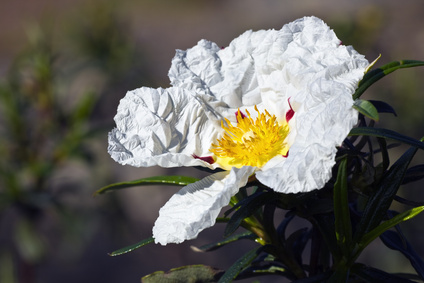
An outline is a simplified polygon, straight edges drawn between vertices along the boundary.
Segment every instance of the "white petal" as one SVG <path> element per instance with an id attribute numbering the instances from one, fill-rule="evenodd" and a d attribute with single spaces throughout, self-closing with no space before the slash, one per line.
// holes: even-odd
<path id="1" fill-rule="evenodd" d="M 129 91 L 120 102 L 115 119 L 117 127 L 109 133 L 109 145 L 108 150 L 113 159 L 122 164 L 128 164 L 134 166 L 152 166 L 157 165 L 165 167 L 182 166 L 193 166 L 198 165 L 209 166 L 209 164 L 198 159 L 194 159 L 192 155 L 204 156 L 208 154 L 211 143 L 216 140 L 216 136 L 221 127 L 219 123 L 220 119 L 210 106 L 209 106 L 199 97 L 194 96 L 190 91 L 175 88 L 163 89 L 140 88 L 133 91 Z"/>
<path id="2" fill-rule="evenodd" d="M 322 188 L 331 177 L 331 173 L 337 149 L 341 144 L 357 121 L 358 113 L 352 107 L 353 101 L 351 97 L 353 92 L 347 87 L 340 83 L 336 83 L 322 79 L 311 84 L 307 92 L 302 92 L 305 97 L 295 115 L 294 123 L 291 123 L 291 145 L 287 159 L 280 157 L 267 163 L 256 175 L 261 182 L 279 192 L 289 193 L 306 192 L 316 189 Z"/>
<path id="3" fill-rule="evenodd" d="M 321 188 L 330 177 L 336 151 L 336 146 L 340 145 L 357 120 L 357 112 L 352 109 L 352 96 L 369 62 L 351 47 L 343 46 L 332 30 L 321 20 L 315 17 L 304 17 L 286 25 L 280 30 L 247 31 L 231 42 L 228 47 L 222 49 L 212 42 L 202 40 L 194 47 L 185 51 L 179 50 L 173 60 L 169 75 L 173 88 L 165 90 L 151 90 L 149 95 L 145 89 L 135 91 L 143 94 L 121 103 L 116 120 L 118 127 L 109 134 L 109 150 L 113 158 L 122 163 L 137 166 L 185 166 L 202 165 L 215 168 L 191 157 L 192 153 L 201 156 L 210 155 L 209 148 L 222 131 L 220 121 L 224 117 L 235 123 L 236 119 L 234 114 L 237 108 L 250 109 L 256 104 L 261 111 L 265 109 L 282 121 L 291 106 L 296 113 L 289 123 L 291 131 L 286 141 L 291 145 L 288 158 L 276 157 L 256 174 L 263 183 L 278 191 L 299 192 Z M 254 116 L 256 111 L 249 111 Z M 291 172 L 289 176 L 283 172 Z"/>
<path id="4" fill-rule="evenodd" d="M 155 242 L 164 245 L 171 243 L 180 243 L 186 240 L 196 238 L 199 233 L 206 228 L 213 226 L 218 215 L 222 207 L 228 205 L 231 197 L 237 193 L 240 187 L 244 186 L 247 182 L 248 178 L 254 171 L 254 167 L 244 167 L 240 169 L 234 168 L 229 172 L 220 172 L 209 176 L 195 183 L 188 185 L 172 196 L 170 200 L 160 209 L 158 218 L 153 229 L 153 235 Z"/>

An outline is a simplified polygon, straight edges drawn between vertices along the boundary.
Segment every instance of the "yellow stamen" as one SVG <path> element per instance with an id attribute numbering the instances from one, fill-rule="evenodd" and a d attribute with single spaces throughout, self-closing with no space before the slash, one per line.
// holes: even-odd
<path id="1" fill-rule="evenodd" d="M 276 120 L 275 114 L 271 116 L 265 109 L 265 113 L 260 113 L 255 105 L 255 109 L 258 113 L 258 117 L 254 120 L 251 118 L 250 114 L 246 109 L 247 117 L 243 117 L 239 109 L 236 115 L 238 123 L 234 127 L 229 120 L 225 119 L 227 125 L 221 124 L 225 132 L 222 138 L 218 139 L 216 144 L 212 144 L 210 151 L 214 153 L 217 157 L 217 163 L 227 170 L 233 167 L 239 168 L 243 166 L 249 166 L 262 167 L 272 158 L 279 155 L 285 156 L 288 151 L 288 146 L 284 141 L 289 132 L 289 127 L 287 123 L 280 125 Z"/>

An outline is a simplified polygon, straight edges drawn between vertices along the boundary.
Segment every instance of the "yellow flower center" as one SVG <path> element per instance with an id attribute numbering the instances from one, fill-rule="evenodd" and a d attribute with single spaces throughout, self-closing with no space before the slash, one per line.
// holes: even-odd
<path id="1" fill-rule="evenodd" d="M 229 120 L 225 119 L 227 126 L 222 121 L 222 126 L 225 132 L 222 138 L 218 139 L 216 144 L 212 144 L 210 151 L 214 153 L 217 157 L 216 162 L 222 167 L 227 170 L 233 167 L 251 166 L 260 167 L 264 166 L 269 160 L 278 155 L 286 156 L 288 152 L 289 147 L 284 141 L 289 132 L 289 127 L 287 123 L 280 125 L 277 121 L 275 115 L 270 115 L 265 109 L 265 113 L 260 113 L 255 105 L 255 109 L 258 113 L 258 117 L 255 120 L 251 118 L 250 114 L 246 109 L 247 117 L 243 116 L 239 109 L 236 115 L 238 123 L 234 127 Z"/>

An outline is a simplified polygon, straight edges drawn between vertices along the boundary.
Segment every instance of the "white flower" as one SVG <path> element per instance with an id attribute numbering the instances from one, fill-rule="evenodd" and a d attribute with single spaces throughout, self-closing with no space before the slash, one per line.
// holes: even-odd
<path id="1" fill-rule="evenodd" d="M 121 100 L 115 120 L 118 126 L 109 133 L 109 153 L 117 162 L 134 166 L 204 166 L 212 169 L 221 168 L 225 170 L 185 187 L 171 198 L 161 209 L 153 230 L 155 241 L 162 244 L 177 243 L 194 238 L 205 228 L 212 226 L 221 209 L 238 190 L 247 183 L 248 177 L 254 174 L 260 182 L 278 192 L 289 193 L 305 192 L 322 188 L 330 178 L 337 149 L 357 121 L 358 113 L 352 107 L 353 103 L 352 96 L 369 63 L 350 46 L 344 46 L 324 22 L 316 17 L 304 17 L 284 26 L 281 30 L 248 31 L 232 41 L 228 47 L 222 49 L 212 42 L 202 40 L 194 47 L 185 51 L 178 50 L 169 71 L 172 87 L 165 89 L 140 88 L 130 92 Z"/>

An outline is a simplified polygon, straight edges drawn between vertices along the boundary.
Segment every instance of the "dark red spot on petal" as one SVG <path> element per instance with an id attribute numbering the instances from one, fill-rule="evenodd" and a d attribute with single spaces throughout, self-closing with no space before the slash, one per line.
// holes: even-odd
<path id="1" fill-rule="evenodd" d="M 290 97 L 288 100 L 288 105 L 289 103 L 290 111 L 289 109 L 286 113 L 286 121 L 289 122 L 294 115 L 295 114 L 294 109 L 293 111 L 290 101 Z"/>
<path id="2" fill-rule="evenodd" d="M 281 155 L 285 158 L 287 158 L 289 154 L 289 151 L 287 151 L 287 153 L 283 155 Z"/>
<path id="3" fill-rule="evenodd" d="M 211 164 L 215 163 L 215 161 L 212 156 L 202 157 L 197 156 L 196 154 L 192 154 L 193 158 L 198 159 L 199 159 L 208 163 Z"/>
<path id="4" fill-rule="evenodd" d="M 241 116 L 242 119 L 246 118 L 246 115 L 239 110 L 235 112 L 235 115 L 238 122 L 239 117 Z"/>

